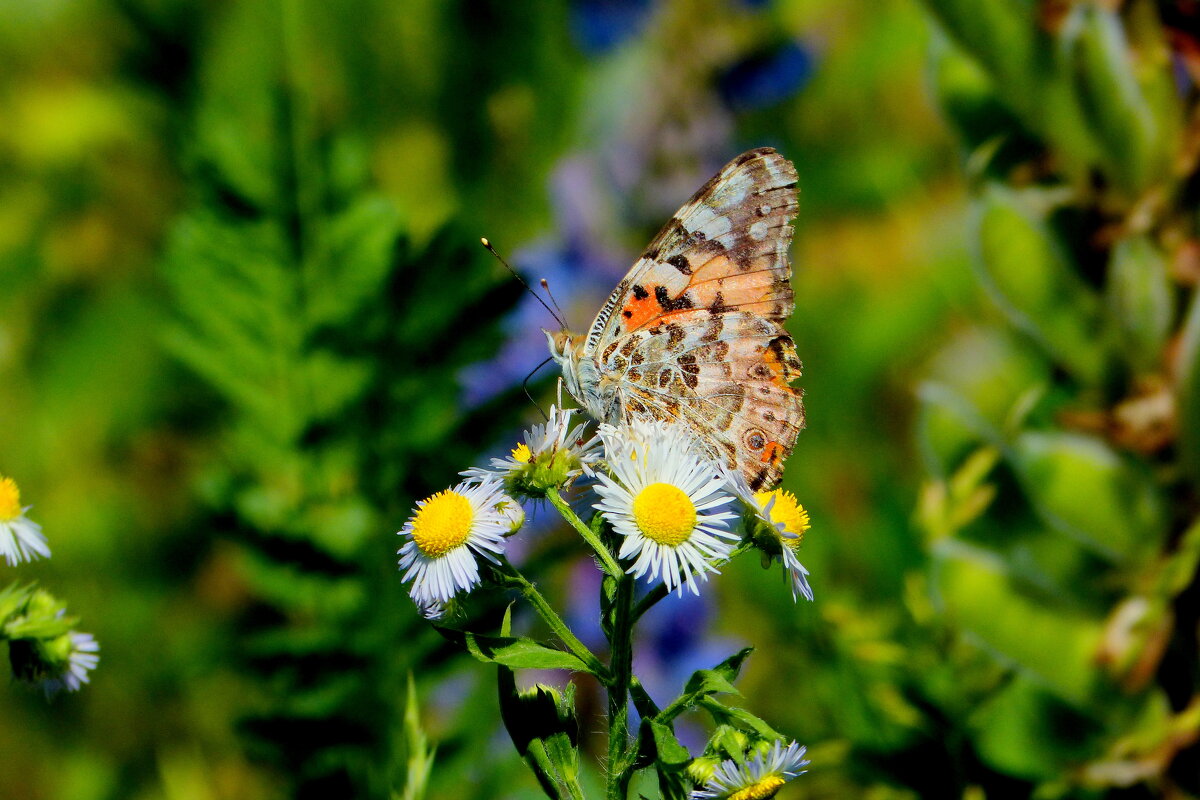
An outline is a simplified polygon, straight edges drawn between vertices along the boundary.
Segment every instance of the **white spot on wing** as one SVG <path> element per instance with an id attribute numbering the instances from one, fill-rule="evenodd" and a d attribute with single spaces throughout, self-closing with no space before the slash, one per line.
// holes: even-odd
<path id="1" fill-rule="evenodd" d="M 749 227 L 749 233 L 752 238 L 756 240 L 761 240 L 765 238 L 768 232 L 768 224 L 764 221 L 759 220 Z"/>

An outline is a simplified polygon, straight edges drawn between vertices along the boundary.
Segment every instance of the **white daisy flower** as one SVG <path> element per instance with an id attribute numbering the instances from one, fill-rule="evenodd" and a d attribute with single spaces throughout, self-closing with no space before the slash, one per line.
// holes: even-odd
<path id="1" fill-rule="evenodd" d="M 786 782 L 808 770 L 801 769 L 810 762 L 804 758 L 806 748 L 793 741 L 784 748 L 778 739 L 767 753 L 758 752 L 743 764 L 731 759 L 722 762 L 702 787 L 694 790 L 690 796 L 690 800 L 766 800 L 773 797 Z"/>
<path id="2" fill-rule="evenodd" d="M 730 557 L 737 535 L 728 531 L 728 522 L 737 515 L 724 509 L 734 498 L 725 490 L 725 480 L 714 463 L 703 452 L 693 436 L 684 426 L 642 421 L 619 428 L 603 424 L 598 432 L 605 448 L 609 474 L 599 473 L 595 490 L 601 499 L 595 506 L 623 538 L 618 558 L 636 558 L 628 571 L 638 577 L 648 574 L 651 581 L 661 578 L 669 590 L 677 588 L 681 595 L 684 582 L 695 595 L 700 593 L 694 577 L 707 581 L 707 572 L 718 572 L 712 562 Z"/>
<path id="3" fill-rule="evenodd" d="M 592 475 L 592 466 L 600 459 L 600 441 L 594 437 L 589 440 L 585 439 L 586 421 L 572 425 L 572 418 L 579 409 L 566 409 L 552 405 L 547 423 L 532 425 L 507 458 L 491 458 L 490 468 L 473 468 L 460 473 L 466 478 L 480 480 L 496 477 L 503 479 L 509 492 L 518 496 L 543 497 L 548 489 L 567 486 L 582 474 Z"/>
<path id="4" fill-rule="evenodd" d="M 23 561 L 31 561 L 38 557 L 47 558 L 51 555 L 46 537 L 42 534 L 40 526 L 27 518 L 26 513 L 32 506 L 21 507 L 19 490 L 13 479 L 6 477 L 0 477 L 0 553 L 11 567 Z"/>
<path id="5" fill-rule="evenodd" d="M 798 551 L 806 532 L 811 526 L 809 514 L 792 493 L 779 489 L 756 492 L 752 491 L 741 474 L 725 469 L 730 487 L 741 500 L 750 518 L 749 533 L 754 542 L 770 560 L 780 560 L 791 585 L 794 601 L 802 594 L 810 601 L 815 598 L 808 580 L 809 571 L 799 562 Z"/>
<path id="6" fill-rule="evenodd" d="M 512 530 L 516 503 L 505 495 L 500 480 L 493 478 L 477 482 L 468 481 L 418 502 L 415 512 L 398 534 L 408 538 L 399 551 L 399 567 L 405 571 L 403 581 L 414 581 L 409 594 L 421 609 L 438 608 L 460 592 L 469 591 L 480 582 L 476 554 L 496 564 L 504 548 L 504 539 Z"/>
<path id="7" fill-rule="evenodd" d="M 70 631 L 63 640 L 68 649 L 65 660 L 65 665 L 62 672 L 56 676 L 44 678 L 39 684 L 48 698 L 62 691 L 74 692 L 90 681 L 90 672 L 97 667 L 99 659 L 99 644 L 91 634 Z"/>

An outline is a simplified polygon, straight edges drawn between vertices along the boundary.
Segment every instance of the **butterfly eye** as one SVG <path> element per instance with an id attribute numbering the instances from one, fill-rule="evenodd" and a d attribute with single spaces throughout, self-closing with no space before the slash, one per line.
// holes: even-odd
<path id="1" fill-rule="evenodd" d="M 564 355 L 570 350 L 572 343 L 571 335 L 564 331 L 561 331 L 555 334 L 554 341 L 554 349 L 559 356 Z"/>

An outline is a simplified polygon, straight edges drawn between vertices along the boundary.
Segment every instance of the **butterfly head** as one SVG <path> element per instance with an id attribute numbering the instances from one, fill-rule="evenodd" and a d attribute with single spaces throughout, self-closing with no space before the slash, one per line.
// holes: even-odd
<path id="1" fill-rule="evenodd" d="M 584 401 L 580 378 L 579 369 L 582 358 L 583 342 L 581 337 L 565 329 L 554 331 L 543 329 L 548 341 L 551 357 L 561 366 L 566 386 L 570 394 L 580 402 Z"/>

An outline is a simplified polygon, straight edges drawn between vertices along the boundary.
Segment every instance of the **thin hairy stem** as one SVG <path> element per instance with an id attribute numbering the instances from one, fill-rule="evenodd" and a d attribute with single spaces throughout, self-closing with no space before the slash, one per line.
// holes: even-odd
<path id="1" fill-rule="evenodd" d="M 547 491 L 547 496 L 551 503 L 567 521 L 593 549 L 596 553 L 604 570 L 610 575 L 618 579 L 622 577 L 623 571 L 617 562 L 595 532 L 578 517 L 554 487 Z"/>
<path id="2" fill-rule="evenodd" d="M 608 670 L 596 655 L 591 652 L 583 642 L 578 639 L 566 623 L 537 589 L 524 575 L 511 564 L 506 561 L 502 563 L 503 573 L 517 584 L 522 594 L 530 603 L 555 635 L 561 640 L 568 650 L 582 661 L 602 682 L 607 683 L 611 680 Z"/>
<path id="3" fill-rule="evenodd" d="M 610 637 L 611 657 L 610 662 L 611 680 L 608 686 L 609 711 L 608 800 L 625 800 L 632 774 L 628 757 L 630 748 L 629 733 L 629 710 L 630 688 L 633 681 L 632 667 L 633 609 L 634 579 L 629 575 L 621 575 L 618 580 L 612 608 L 613 622 Z"/>

